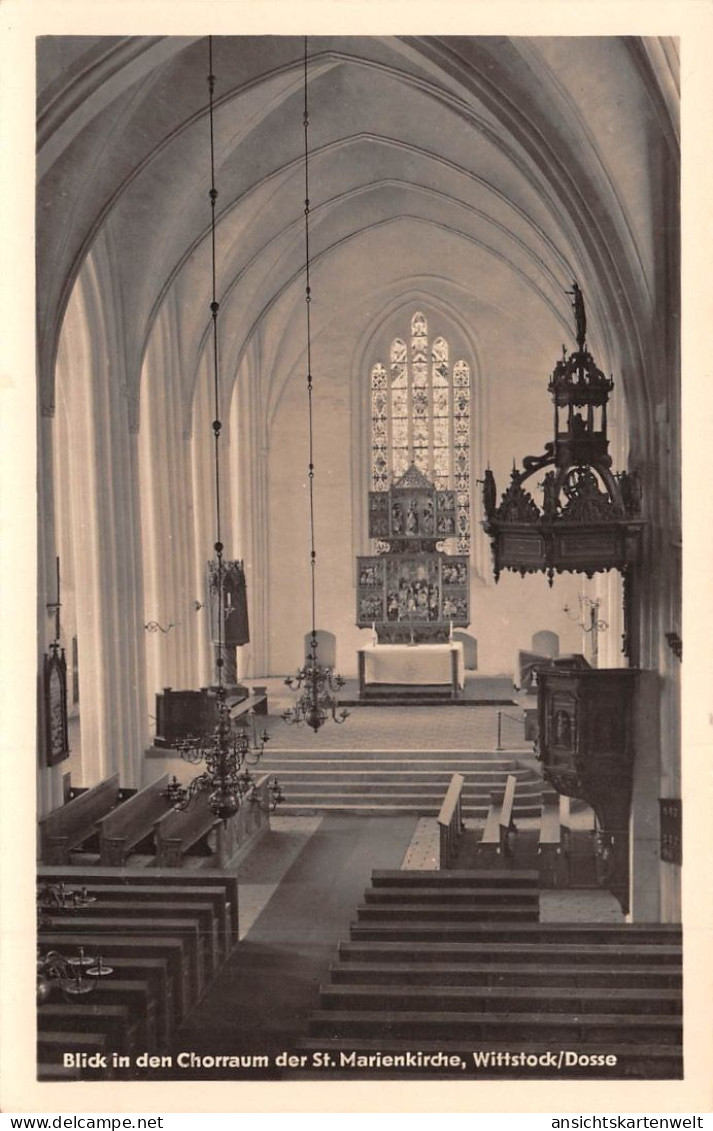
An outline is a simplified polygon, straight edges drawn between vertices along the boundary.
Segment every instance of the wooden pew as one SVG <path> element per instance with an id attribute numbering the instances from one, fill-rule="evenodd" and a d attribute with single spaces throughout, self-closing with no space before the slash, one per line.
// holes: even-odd
<path id="1" fill-rule="evenodd" d="M 465 778 L 460 773 L 454 773 L 451 779 L 438 816 L 437 821 L 439 828 L 439 869 L 448 869 L 457 851 L 458 842 L 464 830 L 464 824 L 461 812 L 461 796 Z"/>
<path id="2" fill-rule="evenodd" d="M 170 775 L 166 773 L 97 822 L 100 836 L 101 865 L 122 866 L 131 850 L 151 833 L 157 821 L 170 810 L 170 804 L 163 795 L 168 785 Z"/>
<path id="3" fill-rule="evenodd" d="M 217 857 L 219 835 L 218 831 L 223 822 L 209 809 L 209 795 L 207 791 L 201 791 L 184 811 L 172 810 L 155 824 L 156 862 L 160 868 L 179 868 L 183 866 L 185 855 L 201 840 L 211 834 L 215 836 Z"/>
<path id="4" fill-rule="evenodd" d="M 114 1075 L 110 1054 L 111 1050 L 106 1033 L 67 1031 L 55 1029 L 40 1030 L 37 1035 L 38 1069 L 38 1081 L 58 1079 L 66 1075 L 62 1068 L 62 1058 L 65 1052 L 83 1053 L 88 1057 L 99 1055 L 106 1057 L 107 1066 L 99 1068 L 90 1067 L 65 1070 L 69 1079 L 111 1079 Z"/>
<path id="5" fill-rule="evenodd" d="M 174 889 L 170 894 L 170 901 L 157 900 L 148 905 L 144 899 L 134 897 L 132 892 L 123 891 L 113 900 L 99 899 L 88 908 L 71 914 L 79 926 L 89 917 L 96 920 L 105 918 L 124 921 L 128 929 L 140 929 L 142 920 L 146 918 L 159 922 L 165 919 L 173 920 L 188 919 L 195 921 L 197 927 L 200 953 L 200 965 L 204 982 L 214 975 L 219 965 L 222 949 L 222 941 L 218 929 L 218 923 L 213 914 L 213 910 L 209 903 L 201 899 L 191 900 L 183 891 Z"/>
<path id="6" fill-rule="evenodd" d="M 245 724 L 249 720 L 245 717 L 254 710 L 256 714 L 266 714 L 267 694 L 257 694 L 253 692 L 245 699 L 238 701 L 235 705 L 230 707 L 229 713 L 231 721 L 235 722 L 242 719 Z"/>
<path id="7" fill-rule="evenodd" d="M 543 799 L 538 852 L 540 877 L 541 886 L 551 888 L 567 887 L 569 883 L 569 869 L 570 829 L 561 822 L 561 796 L 553 791 L 545 791 L 543 795 Z"/>
<path id="8" fill-rule="evenodd" d="M 44 1030 L 83 1033 L 93 1032 L 106 1035 L 109 1051 L 130 1055 L 142 1046 L 142 1026 L 127 1005 L 108 1004 L 98 1000 L 101 991 L 97 990 L 91 995 L 73 1002 L 53 1002 L 38 1006 L 37 1014 L 38 1034 Z"/>
<path id="9" fill-rule="evenodd" d="M 184 961 L 186 948 L 181 937 L 174 938 L 113 934 L 108 933 L 99 940 L 81 932 L 76 930 L 58 931 L 42 930 L 38 937 L 38 944 L 43 952 L 52 949 L 58 950 L 67 957 L 75 956 L 82 946 L 86 952 L 96 956 L 101 948 L 101 955 L 106 963 L 116 969 L 129 970 L 139 969 L 144 965 L 159 966 L 164 992 L 161 999 L 165 1004 L 166 1013 L 173 1024 L 177 1024 L 196 1002 L 195 992 L 190 981 L 188 969 Z"/>
<path id="10" fill-rule="evenodd" d="M 140 941 L 155 939 L 179 942 L 182 946 L 182 959 L 185 993 L 184 997 L 192 1003 L 201 997 L 205 987 L 203 964 L 203 947 L 201 943 L 199 922 L 195 916 L 166 917 L 160 916 L 154 917 L 144 912 L 140 917 L 82 915 L 80 920 L 73 916 L 50 915 L 46 919 L 46 930 L 55 934 L 82 935 L 80 944 L 108 959 L 109 952 L 106 938 L 134 938 Z M 63 952 L 63 947 L 58 944 L 57 949 Z"/>
<path id="11" fill-rule="evenodd" d="M 216 958 L 224 959 L 232 948 L 229 909 L 225 901 L 225 892 L 215 885 L 201 886 L 196 879 L 190 880 L 194 873 L 188 873 L 184 883 L 171 885 L 155 884 L 128 884 L 96 883 L 90 871 L 86 869 L 80 881 L 75 882 L 98 901 L 89 908 L 90 913 L 95 913 L 99 907 L 114 914 L 117 906 L 125 907 L 130 900 L 133 907 L 145 909 L 149 914 L 158 907 L 169 903 L 175 906 L 187 904 L 206 908 L 210 916 L 207 927 L 213 935 Z M 68 888 L 73 886 L 65 875 Z M 81 913 L 76 920 L 81 923 Z"/>
<path id="12" fill-rule="evenodd" d="M 508 775 L 506 781 L 506 787 L 503 795 L 491 793 L 491 801 L 482 838 L 478 846 L 478 857 L 485 861 L 510 856 L 509 833 L 517 831 L 512 816 L 515 793 L 516 779 L 514 775 Z"/>
<path id="13" fill-rule="evenodd" d="M 251 803 L 248 797 L 244 799 L 236 815 L 226 822 L 215 816 L 209 808 L 209 791 L 201 791 L 184 811 L 172 811 L 157 823 L 155 829 L 157 852 L 157 866 L 165 868 L 176 868 L 185 866 L 186 858 L 199 841 L 209 836 L 213 839 L 213 851 L 210 860 L 212 868 L 225 869 L 241 848 L 269 828 L 269 815 L 258 805 Z M 267 783 L 270 775 L 266 775 L 256 781 L 255 792 L 266 802 Z"/>
<path id="14" fill-rule="evenodd" d="M 130 887 L 133 893 L 146 886 L 155 889 L 158 885 L 163 890 L 168 891 L 189 885 L 193 890 L 198 882 L 196 878 L 171 868 L 126 866 L 122 868 L 102 867 L 98 865 L 86 866 L 53 866 L 39 865 L 37 872 L 39 883 L 56 883 L 63 881 L 72 888 L 95 884 L 120 888 Z M 226 918 L 226 931 L 229 951 L 238 939 L 238 886 L 235 874 L 206 868 L 200 870 L 200 892 L 211 893 L 224 904 Z"/>
<path id="15" fill-rule="evenodd" d="M 98 821 L 118 805 L 120 800 L 119 777 L 117 773 L 82 793 L 66 804 L 52 811 L 39 821 L 41 845 L 41 855 L 43 862 L 50 864 L 64 864 L 69 862 L 70 853 L 95 833 Z"/>

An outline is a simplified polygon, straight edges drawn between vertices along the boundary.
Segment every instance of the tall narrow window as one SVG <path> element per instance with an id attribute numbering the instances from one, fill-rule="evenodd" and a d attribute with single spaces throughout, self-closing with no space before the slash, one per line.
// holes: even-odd
<path id="1" fill-rule="evenodd" d="M 388 369 L 382 360 L 375 362 L 371 369 L 371 490 L 383 491 L 413 463 L 440 489 L 451 489 L 457 492 L 457 537 L 450 548 L 460 553 L 470 552 L 470 423 L 471 391 L 470 368 L 465 360 L 459 358 L 451 368 L 449 342 L 441 335 L 430 340 L 426 316 L 419 310 L 411 319 L 410 344 L 397 337 L 391 343 Z"/>

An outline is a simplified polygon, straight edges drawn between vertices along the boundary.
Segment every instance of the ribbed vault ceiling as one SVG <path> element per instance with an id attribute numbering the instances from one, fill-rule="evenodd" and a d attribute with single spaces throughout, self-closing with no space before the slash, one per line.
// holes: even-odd
<path id="1" fill-rule="evenodd" d="M 661 206 L 660 165 L 676 161 L 676 131 L 664 95 L 671 78 L 672 51 L 654 53 L 636 39 L 426 39 L 321 37 L 309 40 L 311 240 L 322 303 L 315 301 L 315 331 L 358 296 L 374 315 L 401 285 L 426 276 L 433 291 L 463 289 L 504 311 L 516 306 L 533 326 L 554 319 L 571 342 L 571 316 L 565 290 L 576 276 L 588 295 L 592 345 L 620 364 L 642 365 L 646 349 L 641 330 L 651 322 L 658 299 L 655 229 Z M 52 404 L 52 374 L 61 322 L 74 281 L 96 239 L 110 250 L 130 395 L 136 398 L 146 344 L 162 302 L 178 302 L 183 382 L 187 408 L 209 320 L 210 280 L 206 39 L 53 37 L 38 42 L 38 298 L 40 371 L 44 402 Z M 303 346 L 285 331 L 297 314 L 303 267 L 303 41 L 295 37 L 219 37 L 214 41 L 216 178 L 218 189 L 218 281 L 226 374 L 234 375 L 251 334 L 279 321 L 282 331 L 267 338 L 284 374 Z"/>

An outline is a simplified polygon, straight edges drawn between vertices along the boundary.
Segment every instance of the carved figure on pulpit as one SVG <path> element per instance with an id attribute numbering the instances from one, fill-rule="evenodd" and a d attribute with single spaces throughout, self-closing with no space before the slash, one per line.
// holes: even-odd
<path id="1" fill-rule="evenodd" d="M 422 518 L 421 527 L 423 535 L 429 535 L 433 533 L 434 527 L 434 510 L 432 500 L 428 499 L 425 503 L 422 510 Z"/>
<path id="2" fill-rule="evenodd" d="M 418 522 L 418 517 L 415 504 L 412 500 L 409 504 L 406 520 L 406 532 L 412 535 L 416 535 L 419 529 Z"/>
<path id="3" fill-rule="evenodd" d="M 571 721 L 569 716 L 564 710 L 559 710 L 555 713 L 554 720 L 554 744 L 570 749 L 571 745 Z"/>
<path id="4" fill-rule="evenodd" d="M 558 504 L 557 501 L 556 476 L 554 471 L 549 471 L 545 476 L 542 484 L 543 492 L 543 513 L 546 518 L 552 519 L 556 517 Z"/>
<path id="5" fill-rule="evenodd" d="M 395 534 L 403 533 L 404 529 L 404 522 L 401 504 L 397 501 L 395 501 L 392 506 L 392 532 Z"/>

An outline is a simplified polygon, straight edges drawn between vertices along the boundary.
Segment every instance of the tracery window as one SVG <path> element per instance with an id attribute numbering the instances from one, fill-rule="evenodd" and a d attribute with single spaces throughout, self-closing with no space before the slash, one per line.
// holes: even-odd
<path id="1" fill-rule="evenodd" d="M 429 340 L 427 318 L 419 310 L 411 319 L 410 346 L 398 336 L 391 343 L 388 368 L 379 360 L 371 368 L 371 490 L 383 491 L 404 473 L 412 462 L 431 479 L 438 489 L 454 489 L 457 493 L 457 537 L 453 548 L 459 553 L 470 553 L 470 425 L 471 391 L 470 366 L 461 358 L 451 368 L 449 343 L 442 335 Z"/>

